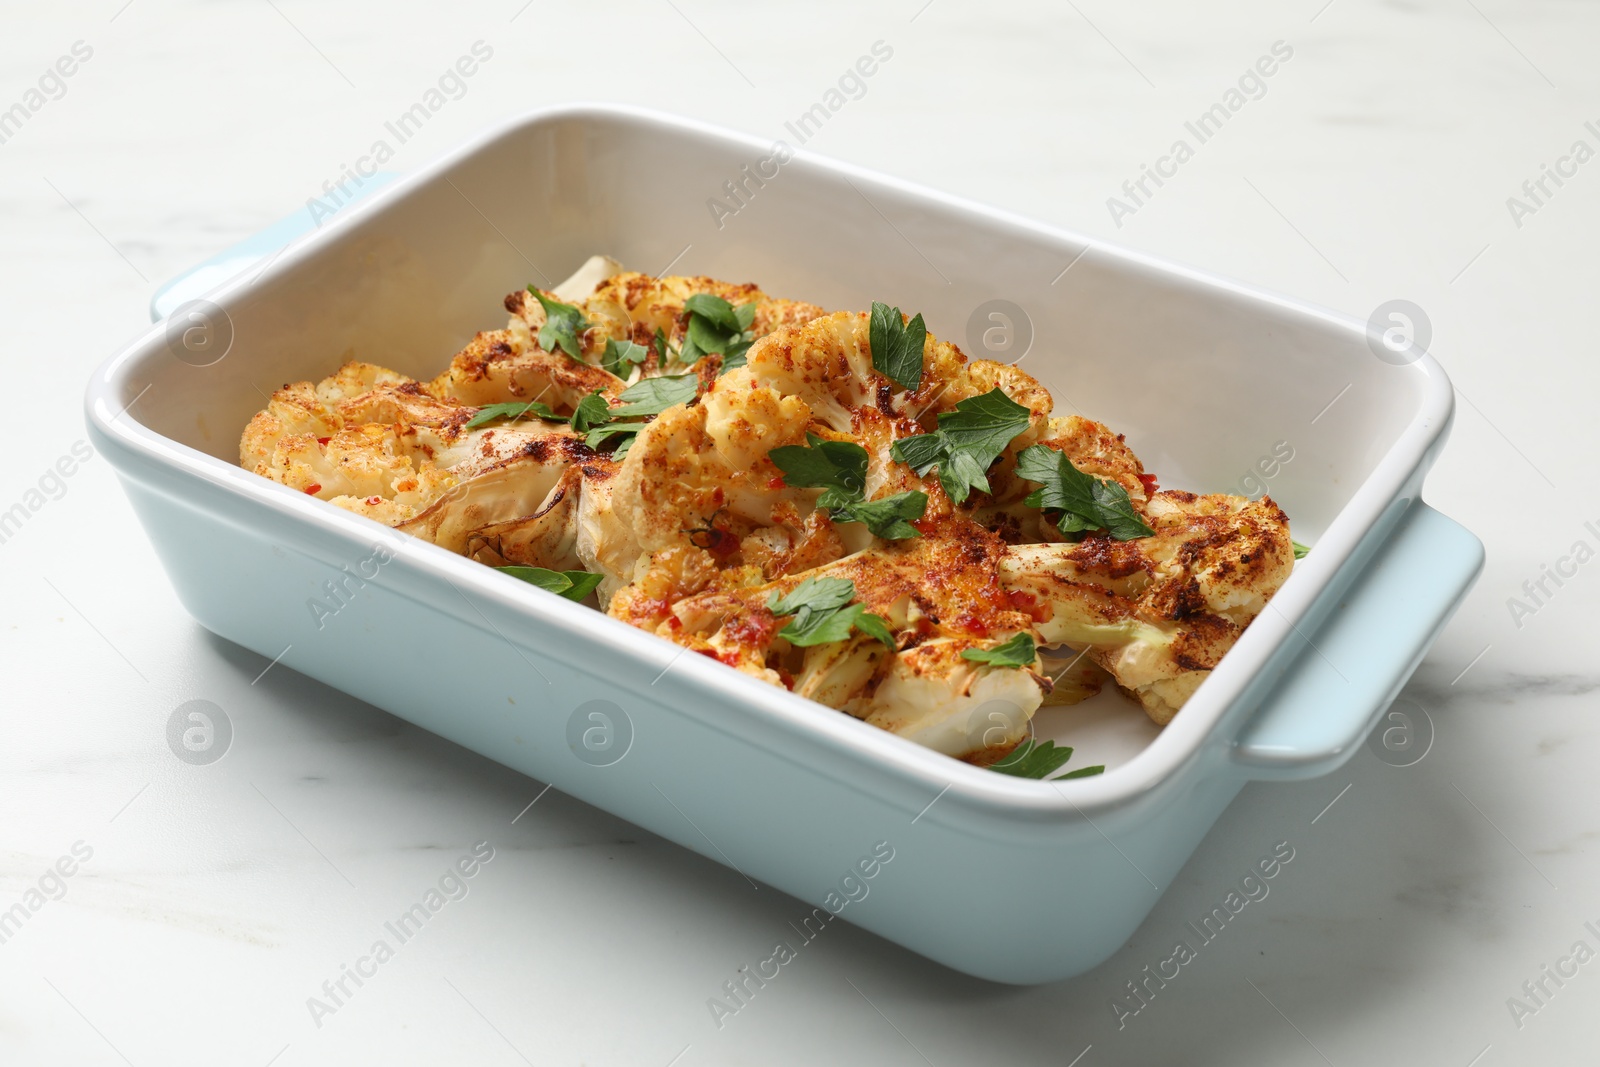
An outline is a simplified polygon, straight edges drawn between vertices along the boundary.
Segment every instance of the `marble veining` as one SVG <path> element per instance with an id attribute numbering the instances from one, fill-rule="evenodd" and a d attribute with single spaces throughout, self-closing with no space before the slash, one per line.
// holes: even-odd
<path id="1" fill-rule="evenodd" d="M 1479 534 L 1490 550 L 1485 574 L 1402 695 L 1428 712 L 1434 742 L 1420 763 L 1394 767 L 1365 746 L 1325 779 L 1245 787 L 1128 946 L 1090 974 L 1048 988 L 1003 989 L 952 974 L 841 922 L 721 1030 L 704 1005 L 740 967 L 765 958 L 801 904 L 316 683 L 202 633 L 176 600 L 108 464 L 91 459 L 0 546 L 0 1064 L 556 1063 L 673 1065 L 862 1063 L 1151 1064 L 1592 1064 L 1600 979 L 1579 976 L 1522 1013 L 1511 1005 L 1600 918 L 1600 814 L 1593 771 L 1600 571 L 1580 566 L 1526 615 L 1507 610 L 1594 518 L 1593 295 L 1599 288 L 1600 169 L 1583 167 L 1537 213 L 1515 220 L 1506 202 L 1595 119 L 1597 10 L 1576 4 L 1322 3 L 977 5 L 941 0 L 862 6 L 830 0 L 796 11 L 707 0 L 599 12 L 583 6 L 251 3 L 121 0 L 13 11 L 0 38 L 0 271 L 9 429 L 0 514 L 82 438 L 80 386 L 103 358 L 140 331 L 156 284 L 299 208 L 480 38 L 496 55 L 387 165 L 410 170 L 520 109 L 584 97 L 645 104 L 772 137 L 880 39 L 895 55 L 806 147 L 1361 316 L 1399 297 L 1426 309 L 1437 354 L 1462 392 L 1452 437 L 1424 488 L 1427 501 Z M 1107 212 L 1122 183 L 1277 39 L 1293 42 L 1295 59 L 1136 215 Z M 1277 841 L 1297 855 L 1259 900 L 1121 1028 L 1127 985 Z M 326 999 L 394 917 L 438 887 L 443 868 L 484 841 L 496 857 L 369 977 Z M 221 760 L 186 762 L 167 743 L 168 715 L 193 698 L 215 702 L 235 729 Z M 995 900 L 995 923 L 1092 922 L 1079 901 Z M 95 53 L 59 90 L 37 79 L 80 40 Z M 48 102 L 7 127 L 6 109 L 36 88 Z M 448 670 L 418 636 L 417 670 Z"/>

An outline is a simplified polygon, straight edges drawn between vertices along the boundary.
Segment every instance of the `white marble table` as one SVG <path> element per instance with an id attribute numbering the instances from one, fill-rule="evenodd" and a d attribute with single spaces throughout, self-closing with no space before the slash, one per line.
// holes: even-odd
<path id="1" fill-rule="evenodd" d="M 1600 563 L 1586 562 L 1518 618 L 1507 604 L 1597 528 L 1594 337 L 1600 162 L 1561 161 L 1600 115 L 1592 51 L 1600 14 L 1582 5 L 1475 0 L 1255 2 L 1214 11 L 1183 3 L 978 5 L 962 0 L 808 4 L 789 13 L 713 0 L 646 1 L 599 10 L 519 0 L 450 5 L 107 1 L 9 7 L 0 36 L 0 108 L 24 104 L 0 146 L 0 344 L 9 396 L 0 511 L 25 501 L 31 516 L 0 545 L 0 909 L 45 894 L 0 945 L 0 1064 L 742 1064 L 1589 1064 L 1597 1061 L 1600 962 L 1571 959 L 1574 942 L 1600 945 L 1600 827 L 1594 658 Z M 145 303 L 160 280 L 305 204 L 480 39 L 494 53 L 388 165 L 405 170 L 518 109 L 581 97 L 644 103 L 775 137 L 879 39 L 894 57 L 811 141 L 814 149 L 1364 315 L 1391 297 L 1421 304 L 1462 399 L 1453 440 L 1428 483 L 1428 499 L 1489 544 L 1488 570 L 1405 694 L 1430 714 L 1437 736 L 1421 763 L 1397 769 L 1367 751 L 1323 781 L 1247 788 L 1126 950 L 1090 975 L 1043 989 L 998 988 L 953 974 L 850 927 L 836 926 L 720 1030 L 705 1001 L 803 911 L 798 903 L 286 670 L 211 638 L 182 612 L 104 460 L 81 462 L 80 387 L 94 366 L 145 323 Z M 1109 1000 L 1277 841 L 1297 851 L 1273 889 L 1121 1030 Z M 478 840 L 495 850 L 455 900 L 321 1019 L 306 1004 Z M 1293 50 L 1264 87 L 1130 214 L 1106 206 L 1279 40 Z M 174 708 L 195 698 L 223 707 L 234 731 L 227 758 L 205 767 L 176 760 L 164 734 Z M 1042 924 L 1074 902 L 1040 899 L 1005 919 Z M 1530 199 L 1545 163 L 1568 174 Z M 37 80 L 63 56 L 71 77 Z M 1541 967 L 1577 969 L 1558 986 Z"/>

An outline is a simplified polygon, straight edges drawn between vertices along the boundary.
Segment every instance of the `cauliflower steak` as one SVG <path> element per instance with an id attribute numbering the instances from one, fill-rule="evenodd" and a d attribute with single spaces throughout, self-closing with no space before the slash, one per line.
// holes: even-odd
<path id="1" fill-rule="evenodd" d="M 562 286 L 507 296 L 508 326 L 476 336 L 436 379 L 424 381 L 354 360 L 323 381 L 285 384 L 243 431 L 240 463 L 256 473 L 490 565 L 592 573 L 597 605 L 612 616 L 762 680 L 954 757 L 990 764 L 1023 745 L 1038 707 L 1082 700 L 1109 678 L 1159 725 L 1169 722 L 1287 578 L 1296 558 L 1286 516 L 1272 500 L 1160 489 L 1121 435 L 1083 416 L 1055 417 L 1051 393 L 1018 367 L 968 358 L 893 308 L 838 313 L 706 277 L 648 277 L 596 256 Z"/>

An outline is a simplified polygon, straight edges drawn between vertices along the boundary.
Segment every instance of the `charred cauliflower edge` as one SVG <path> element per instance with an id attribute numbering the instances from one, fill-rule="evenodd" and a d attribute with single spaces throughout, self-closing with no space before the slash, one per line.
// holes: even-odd
<path id="1" fill-rule="evenodd" d="M 1286 516 L 1272 500 L 1160 489 L 1121 435 L 1088 418 L 1054 415 L 1051 394 L 1018 367 L 967 358 L 956 346 L 925 336 L 920 375 L 889 377 L 874 366 L 871 317 L 768 296 L 758 288 L 701 277 L 646 277 L 598 255 L 555 290 L 507 296 L 508 326 L 478 335 L 430 382 L 353 359 L 324 381 L 285 384 L 243 430 L 240 465 L 258 474 L 487 564 L 600 574 L 597 603 L 611 615 L 761 679 L 953 756 L 990 764 L 1018 747 L 1038 706 L 1084 700 L 1109 677 L 1160 726 L 1170 721 L 1291 572 L 1295 557 Z M 1020 427 L 962 500 L 955 500 L 935 469 L 921 476 L 894 454 L 895 442 L 938 431 L 969 402 L 999 390 Z M 1064 534 L 1052 514 L 1027 501 L 1039 484 L 1017 474 L 1018 454 L 1035 445 L 1059 452 L 1079 471 L 1118 489 L 1149 535 L 1118 541 L 1103 530 Z M 770 456 L 775 448 L 821 448 L 829 443 L 859 446 L 866 462 L 854 501 L 926 500 L 882 537 L 816 487 L 792 486 Z M 606 420 L 640 408 L 624 436 L 591 444 L 577 411 L 584 402 Z M 822 587 L 847 596 L 847 621 L 791 604 Z M 667 375 L 693 398 L 655 411 L 636 402 Z M 1039 646 L 1031 664 L 992 655 L 1020 633 Z M 700 357 L 719 320 L 740 343 Z M 544 309 L 561 301 L 578 317 L 551 324 Z M 485 406 L 515 404 L 518 417 L 492 419 Z M 572 323 L 571 354 L 552 337 Z"/>

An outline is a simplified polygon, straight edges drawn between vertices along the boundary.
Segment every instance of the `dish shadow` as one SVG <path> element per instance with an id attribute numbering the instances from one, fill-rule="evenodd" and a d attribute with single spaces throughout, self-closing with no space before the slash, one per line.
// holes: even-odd
<path id="1" fill-rule="evenodd" d="M 1004 1032 L 1008 1062 L 1060 1066 L 1092 1044 L 1094 1065 L 1180 1062 L 1195 1067 L 1256 1062 L 1369 1062 L 1378 1051 L 1341 1045 L 1353 1019 L 1391 1007 L 1403 987 L 1428 978 L 1415 972 L 1423 939 L 1492 937 L 1506 904 L 1482 899 L 1471 886 L 1484 863 L 1470 812 L 1449 782 L 1440 739 L 1430 759 L 1408 768 L 1390 767 L 1363 747 L 1346 767 L 1326 778 L 1300 783 L 1250 783 L 1218 820 L 1128 944 L 1096 970 L 1040 988 L 1008 986 L 962 975 L 849 923 L 829 924 L 827 952 L 806 955 L 818 965 L 810 980 L 837 989 L 842 1010 L 855 997 L 844 977 L 895 1005 L 895 1020 L 936 1063 L 969 1061 Z M 442 793 L 472 796 L 512 814 L 544 787 L 537 781 L 280 664 L 256 682 L 281 715 L 338 743 L 379 746 L 385 759 Z M 505 847 L 533 851 L 607 843 L 627 846 L 653 899 L 700 902 L 721 923 L 777 924 L 810 911 L 811 905 L 767 885 L 755 894 L 736 872 L 564 793 Z M 1282 841 L 1295 850 L 1262 899 L 1249 904 L 1208 944 L 1191 930 Z M 1182 938 L 1197 954 L 1138 1011 L 1119 1020 L 1113 998 L 1128 998 L 1127 985 L 1170 954 Z M 263 657 L 204 630 L 209 647 L 247 684 L 261 672 Z M 1016 921 L 1046 922 L 1051 901 L 1020 909 Z M 623 952 L 639 933 L 618 928 L 616 949 Z"/>

